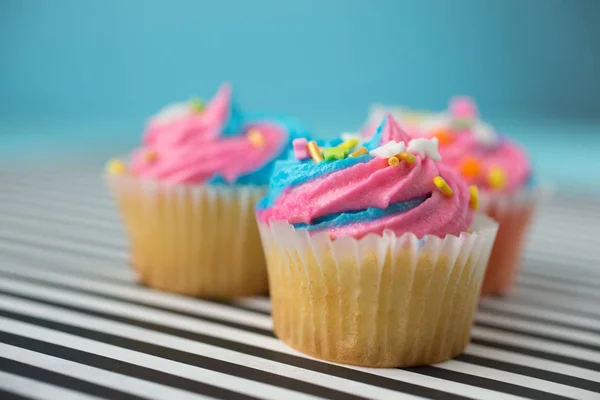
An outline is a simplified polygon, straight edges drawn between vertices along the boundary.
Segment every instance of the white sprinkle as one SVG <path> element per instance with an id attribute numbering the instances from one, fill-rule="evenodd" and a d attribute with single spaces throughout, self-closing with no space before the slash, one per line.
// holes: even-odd
<path id="1" fill-rule="evenodd" d="M 375 149 L 370 151 L 369 154 L 375 157 L 382 158 L 388 158 L 400 153 L 405 150 L 405 144 L 403 141 L 397 142 L 392 140 L 387 143 L 386 144 Z"/>
<path id="2" fill-rule="evenodd" d="M 437 137 L 431 139 L 421 138 L 413 139 L 409 142 L 407 150 L 410 153 L 414 153 L 418 154 L 422 157 L 428 157 L 437 162 L 441 161 L 441 156 L 438 150 L 438 141 Z"/>

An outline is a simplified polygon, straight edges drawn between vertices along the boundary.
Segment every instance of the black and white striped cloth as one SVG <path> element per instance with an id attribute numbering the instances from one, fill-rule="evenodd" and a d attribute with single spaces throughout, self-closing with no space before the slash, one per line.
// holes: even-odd
<path id="1" fill-rule="evenodd" d="M 512 296 L 504 299 L 484 299 L 477 314 L 471 345 L 456 359 L 433 366 L 404 369 L 371 369 L 327 363 L 307 358 L 274 338 L 268 298 L 241 299 L 228 304 L 183 297 L 154 291 L 138 285 L 127 263 L 128 256 L 123 229 L 97 169 L 79 165 L 32 171 L 0 172 L 0 399 L 197 399 L 201 398 L 299 400 L 320 398 L 341 399 L 545 399 L 600 399 L 600 201 L 583 200 L 559 194 L 542 208 L 528 244 L 524 269 Z"/>

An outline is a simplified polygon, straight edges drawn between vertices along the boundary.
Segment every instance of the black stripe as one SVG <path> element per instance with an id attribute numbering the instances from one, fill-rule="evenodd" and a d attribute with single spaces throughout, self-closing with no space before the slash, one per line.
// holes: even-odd
<path id="1" fill-rule="evenodd" d="M 553 382 L 582 389 L 600 393 L 600 383 L 581 378 L 571 376 L 549 371 L 539 369 L 487 358 L 468 354 L 462 354 L 455 358 L 456 360 L 495 369 L 502 370 L 509 372 Z"/>
<path id="2" fill-rule="evenodd" d="M 499 316 L 504 316 L 512 318 L 517 318 L 528 321 L 552 324 L 552 325 L 571 329 L 575 329 L 586 332 L 600 335 L 600 329 L 589 328 L 562 321 L 557 321 L 552 319 L 541 317 L 520 314 L 520 313 L 511 311 L 503 310 L 499 310 L 483 305 L 479 305 L 478 309 L 487 313 Z"/>
<path id="3" fill-rule="evenodd" d="M 0 276 L 9 276 L 11 279 L 18 280 L 55 288 L 62 289 L 72 292 L 98 297 L 100 299 L 105 299 L 115 301 L 121 301 L 130 304 L 140 306 L 151 309 L 167 312 L 208 322 L 214 323 L 267 336 L 275 337 L 271 331 L 221 319 L 208 316 L 169 308 L 146 303 L 116 296 L 108 295 L 91 290 L 76 288 L 68 285 L 64 285 L 35 278 L 18 276 L 20 275 L 4 271 L 0 271 Z M 197 310 L 201 311 L 200 306 Z M 228 306 L 225 302 L 222 304 Z"/>
<path id="4" fill-rule="evenodd" d="M 587 287 L 600 290 L 600 284 L 592 280 L 584 282 L 582 281 L 570 279 L 566 276 L 547 275 L 536 271 L 524 270 L 522 274 L 536 279 L 540 279 L 573 285 Z M 597 278 L 597 281 L 600 282 L 600 278 Z"/>
<path id="5" fill-rule="evenodd" d="M 0 341 L 13 346 L 94 367 L 100 369 L 159 384 L 191 392 L 219 398 L 236 399 L 257 399 L 251 396 L 164 372 L 118 360 L 82 351 L 55 344 L 0 331 Z M 194 364 L 188 361 L 188 364 L 221 372 L 229 373 L 212 368 L 211 359 L 199 356 L 201 362 Z M 265 383 L 270 383 L 260 379 L 255 379 L 251 376 L 233 374 L 230 370 L 229 375 L 241 376 Z M 345 394 L 334 391 L 338 398 Z M 302 388 L 292 388 L 297 391 L 303 391 Z M 322 393 L 328 393 L 327 389 Z M 324 395 L 315 393 L 310 393 L 317 395 Z M 355 399 L 361 398 L 351 397 Z"/>
<path id="6" fill-rule="evenodd" d="M 8 236 L 0 236 L 0 241 L 5 242 L 18 244 L 28 246 L 34 248 L 38 248 L 54 252 L 58 252 L 62 253 L 75 255 L 88 258 L 93 257 L 99 258 L 105 260 L 118 263 L 121 258 L 116 256 L 91 254 L 83 250 L 77 250 L 70 248 L 65 248 L 58 246 L 50 245 L 46 243 L 31 241 L 23 239 L 19 239 Z"/>
<path id="7" fill-rule="evenodd" d="M 418 367 L 408 368 L 407 370 L 424 375 L 452 381 L 500 392 L 524 397 L 536 400 L 564 400 L 569 398 L 554 394 L 513 384 L 503 382 L 491 379 L 455 371 L 445 369 L 433 366 Z"/>
<path id="8" fill-rule="evenodd" d="M 32 398 L 25 397 L 19 394 L 14 393 L 6 391 L 0 388 L 0 399 L 5 400 L 31 400 Z"/>
<path id="9" fill-rule="evenodd" d="M 580 359 L 561 355 L 553 353 L 548 353 L 541 351 L 530 349 L 526 347 L 519 346 L 492 341 L 485 339 L 479 339 L 475 334 L 471 340 L 472 343 L 486 346 L 530 356 L 545 359 L 595 371 L 600 371 L 600 363 Z"/>
<path id="10" fill-rule="evenodd" d="M 145 398 L 122 391 L 106 387 L 69 376 L 6 358 L 0 356 L 0 370 L 16 375 L 29 378 L 38 381 L 84 393 L 100 397 L 128 400 L 139 400 Z"/>
<path id="11" fill-rule="evenodd" d="M 511 328 L 493 323 L 487 322 L 485 323 L 479 322 L 475 325 L 486 328 L 491 328 L 502 331 L 512 333 L 518 334 L 540 339 L 556 342 L 564 344 L 600 352 L 600 346 L 594 345 L 589 344 L 567 339 L 560 338 L 548 335 L 526 331 L 524 330 Z"/>
<path id="12" fill-rule="evenodd" d="M 191 340 L 253 356 L 351 380 L 400 392 L 435 399 L 466 399 L 466 397 L 384 377 L 336 365 L 330 364 L 238 342 L 202 334 L 112 315 L 71 306 L 66 306 L 21 295 L 0 291 L 1 294 L 49 305 L 101 318 L 119 322 Z M 73 326 L 53 321 L 16 313 L 0 309 L 0 316 L 52 329 L 144 353 L 185 363 L 189 353 L 181 360 L 171 358 L 176 356 L 177 350 L 130 339 Z"/>

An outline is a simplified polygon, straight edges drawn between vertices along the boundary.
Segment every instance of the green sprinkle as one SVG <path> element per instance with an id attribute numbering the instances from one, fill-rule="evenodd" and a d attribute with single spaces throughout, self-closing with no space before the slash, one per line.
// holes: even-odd
<path id="1" fill-rule="evenodd" d="M 204 104 L 201 98 L 193 98 L 190 100 L 190 104 L 194 112 L 201 113 L 204 109 Z"/>
<path id="2" fill-rule="evenodd" d="M 335 147 L 331 148 L 327 148 L 323 150 L 323 155 L 325 160 L 328 161 L 341 160 L 345 159 L 348 154 L 348 149 L 343 148 L 339 147 Z"/>

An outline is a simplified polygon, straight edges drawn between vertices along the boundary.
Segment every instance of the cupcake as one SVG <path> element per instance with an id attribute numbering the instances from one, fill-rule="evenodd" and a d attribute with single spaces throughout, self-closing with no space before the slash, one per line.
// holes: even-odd
<path id="1" fill-rule="evenodd" d="M 483 215 L 473 216 L 478 194 L 449 168 L 440 164 L 436 140 L 411 139 L 398 125 L 391 116 L 387 116 L 373 137 L 362 146 L 356 136 L 324 143 L 296 141 L 296 159 L 277 162 L 271 181 L 268 194 L 257 206 L 257 218 L 267 260 L 275 335 L 292 347 L 315 357 L 337 362 L 372 367 L 402 367 L 436 363 L 454 357 L 464 349 L 470 338 L 470 331 L 483 277 L 497 228 L 495 222 Z"/>
<path id="2" fill-rule="evenodd" d="M 443 162 L 457 172 L 469 183 L 478 187 L 480 194 L 480 209 L 499 222 L 499 229 L 482 289 L 483 295 L 502 295 L 508 292 L 515 280 L 526 235 L 540 195 L 539 189 L 535 187 L 530 161 L 525 151 L 514 142 L 498 134 L 493 127 L 479 119 L 477 108 L 472 100 L 466 97 L 457 97 L 451 100 L 448 111 L 440 113 L 415 112 L 400 108 L 392 109 L 403 127 L 412 136 L 431 138 L 437 138 Z M 376 118 L 384 112 L 385 108 L 375 107 L 372 118 Z"/>
<path id="3" fill-rule="evenodd" d="M 274 161 L 284 155 L 294 136 L 301 133 L 298 128 L 281 119 L 247 118 L 232 101 L 231 86 L 224 84 L 213 99 L 205 105 L 199 100 L 168 106 L 149 120 L 141 148 L 135 150 L 128 160 L 114 160 L 108 164 L 107 180 L 118 204 L 129 238 L 131 250 L 131 262 L 142 282 L 157 289 L 189 295 L 216 298 L 262 294 L 269 290 L 263 253 L 254 213 L 256 202 L 264 196 Z"/>

